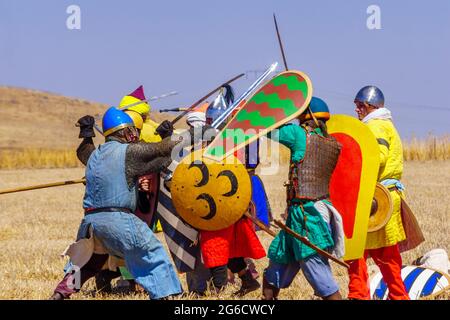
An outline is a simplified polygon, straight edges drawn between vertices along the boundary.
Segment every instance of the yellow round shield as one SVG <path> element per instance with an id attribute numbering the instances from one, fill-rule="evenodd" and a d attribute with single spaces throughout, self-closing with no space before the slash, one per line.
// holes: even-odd
<path id="1" fill-rule="evenodd" d="M 386 187 L 379 183 L 377 183 L 372 204 L 371 212 L 370 212 L 368 228 L 368 232 L 374 232 L 379 230 L 385 226 L 389 220 L 392 214 L 393 210 L 393 203 L 392 198 L 389 191 Z"/>
<path id="2" fill-rule="evenodd" d="M 219 230 L 227 227 L 239 220 L 248 208 L 251 198 L 251 180 L 245 167 L 235 156 L 230 156 L 220 162 L 202 157 L 203 149 L 187 155 L 178 165 L 173 175 L 171 190 L 172 200 L 177 211 L 184 220 L 192 226 L 201 230 Z"/>

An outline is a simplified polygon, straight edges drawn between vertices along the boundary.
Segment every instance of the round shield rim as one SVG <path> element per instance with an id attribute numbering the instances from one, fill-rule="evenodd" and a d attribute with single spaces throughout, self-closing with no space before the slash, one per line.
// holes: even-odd
<path id="1" fill-rule="evenodd" d="M 377 189 L 381 191 L 381 195 L 385 196 L 385 199 L 387 199 L 388 205 L 387 212 L 383 220 L 379 221 L 377 225 L 371 226 L 371 220 L 369 216 L 368 232 L 370 233 L 378 231 L 385 227 L 392 215 L 393 211 L 393 203 L 392 198 L 390 194 L 390 192 L 385 186 L 378 182 L 377 181 L 376 187 L 376 191 Z M 375 192 L 374 194 L 374 198 L 376 198 L 376 195 L 380 195 L 380 193 Z M 375 215 L 379 215 L 379 209 L 373 214 Z"/>
<path id="2" fill-rule="evenodd" d="M 304 80 L 307 85 L 308 91 L 303 106 L 299 109 L 293 114 L 283 119 L 283 124 L 284 124 L 297 118 L 307 109 L 310 103 L 313 96 L 314 91 L 312 82 L 309 76 L 305 72 L 293 69 L 289 69 L 282 72 L 269 79 L 265 82 L 249 97 L 245 103 L 240 109 L 241 111 L 248 104 L 250 100 L 275 78 L 289 73 L 297 75 L 304 79 Z M 210 154 L 211 147 L 221 134 L 228 128 L 228 124 L 217 134 L 215 139 L 211 142 L 209 146 L 204 149 L 204 157 L 217 161 L 220 161 L 230 156 L 237 150 L 242 148 L 277 128 L 281 126 L 280 121 L 266 128 L 259 131 L 259 132 L 243 142 L 236 146 L 234 149 L 226 151 L 223 155 L 219 156 L 215 156 Z M 230 123 L 237 117 L 239 112 L 237 112 L 230 120 L 228 123 Z"/>
<path id="3" fill-rule="evenodd" d="M 181 174 L 180 176 L 180 171 L 183 166 L 187 164 L 187 161 L 195 159 L 195 160 L 204 159 L 211 164 L 224 165 L 230 164 L 230 163 L 226 161 L 231 161 L 232 165 L 237 165 L 242 168 L 241 172 L 246 174 L 247 179 L 244 178 L 247 182 L 250 192 L 247 193 L 243 199 L 249 198 L 247 199 L 250 204 L 251 198 L 251 183 L 250 178 L 244 164 L 237 158 L 233 155 L 231 155 L 221 161 L 216 161 L 203 156 L 204 149 L 200 149 L 202 150 L 197 150 L 185 156 L 179 163 L 177 167 L 174 171 L 172 179 L 172 185 L 171 192 L 174 206 L 180 216 L 190 225 L 195 228 L 199 230 L 208 231 L 215 231 L 224 229 L 229 227 L 237 222 L 244 214 L 248 209 L 249 204 L 246 205 L 244 210 L 241 215 L 235 214 L 232 222 L 228 222 L 220 227 L 209 227 L 201 226 L 197 223 L 189 218 L 184 210 L 179 210 L 179 203 L 177 200 L 178 198 L 174 192 L 177 193 L 173 187 L 177 182 L 183 180 Z M 246 203 L 245 199 L 242 203 Z"/>

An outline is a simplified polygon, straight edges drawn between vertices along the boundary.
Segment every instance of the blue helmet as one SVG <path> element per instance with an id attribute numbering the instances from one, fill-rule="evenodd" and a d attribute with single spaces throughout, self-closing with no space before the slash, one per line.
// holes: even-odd
<path id="1" fill-rule="evenodd" d="M 379 108 L 383 108 L 384 106 L 384 96 L 381 90 L 375 86 L 367 86 L 360 89 L 355 98 L 354 102 L 357 102 L 366 103 L 374 107 Z"/>
<path id="2" fill-rule="evenodd" d="M 311 111 L 317 119 L 321 119 L 326 121 L 329 120 L 330 116 L 329 108 L 326 102 L 323 100 L 317 97 L 312 97 L 311 101 L 310 102 L 309 107 Z M 307 120 L 311 119 L 311 115 L 309 111 L 305 109 L 305 111 L 302 118 Z"/>
<path id="3" fill-rule="evenodd" d="M 102 122 L 103 135 L 106 137 L 115 132 L 126 127 L 133 127 L 134 125 L 132 118 L 124 112 L 114 107 L 110 107 L 105 113 L 103 117 Z"/>

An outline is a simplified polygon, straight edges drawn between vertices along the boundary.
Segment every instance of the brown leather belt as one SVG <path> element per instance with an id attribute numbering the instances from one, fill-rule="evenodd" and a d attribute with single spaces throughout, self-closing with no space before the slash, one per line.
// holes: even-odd
<path id="1" fill-rule="evenodd" d="M 85 210 L 85 215 L 88 215 L 103 212 L 121 212 L 130 213 L 134 212 L 132 210 L 128 208 L 118 207 L 106 207 L 102 208 L 90 208 Z"/>
<path id="2" fill-rule="evenodd" d="M 294 200 L 307 201 L 312 201 L 314 202 L 326 199 L 329 199 L 329 194 L 322 196 L 315 199 L 304 198 L 294 197 L 290 198 L 292 199 L 288 199 L 288 203 L 290 203 Z"/>

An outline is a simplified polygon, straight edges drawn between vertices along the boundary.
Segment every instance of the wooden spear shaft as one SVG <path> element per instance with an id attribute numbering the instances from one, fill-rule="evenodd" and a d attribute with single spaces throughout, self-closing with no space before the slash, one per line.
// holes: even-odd
<path id="1" fill-rule="evenodd" d="M 275 224 L 289 234 L 298 239 L 306 245 L 312 248 L 322 255 L 334 261 L 340 265 L 349 268 L 348 264 L 336 258 L 327 252 L 321 249 L 310 242 L 306 238 L 301 236 L 288 227 L 278 220 L 275 219 L 274 222 Z M 247 211 L 243 214 L 247 217 L 262 230 L 274 237 L 276 236 L 276 233 L 270 229 L 258 219 L 254 217 Z"/>
<path id="2" fill-rule="evenodd" d="M 270 229 L 263 223 L 258 219 L 254 217 L 247 211 L 243 214 L 247 217 L 256 225 L 261 229 L 267 233 L 274 237 L 276 236 L 276 233 Z"/>
<path id="3" fill-rule="evenodd" d="M 275 14 L 273 14 L 274 22 L 276 30 L 278 40 L 280 49 L 282 54 L 283 62 L 284 62 L 285 70 L 288 71 L 288 68 L 286 58 L 282 41 L 278 26 L 277 21 Z M 317 126 L 319 127 L 319 124 L 316 117 L 311 110 L 310 106 L 309 104 L 307 108 L 312 118 Z"/>
<path id="4" fill-rule="evenodd" d="M 300 235 L 288 227 L 280 221 L 275 219 L 274 222 L 277 226 L 284 230 L 285 232 L 299 240 L 306 245 L 310 247 L 316 251 L 321 255 L 324 256 L 340 265 L 348 269 L 350 268 L 348 264 L 338 259 L 329 253 L 321 249 L 313 244 L 309 241 L 308 242 L 307 238 Z"/>
<path id="5" fill-rule="evenodd" d="M 275 219 L 274 222 L 275 224 L 289 234 L 298 239 L 305 244 L 315 250 L 320 254 L 334 261 L 340 265 L 349 268 L 348 264 L 336 258 L 327 252 L 321 249 L 310 242 L 306 238 L 301 236 L 288 227 L 278 220 Z M 243 214 L 247 217 L 262 230 L 274 237 L 276 236 L 276 233 L 270 229 L 258 219 L 254 217 L 247 211 Z"/>
<path id="6" fill-rule="evenodd" d="M 286 72 L 287 70 L 288 72 L 288 68 L 285 54 L 282 41 L 281 38 L 278 26 L 277 21 L 275 14 L 273 14 L 274 22 L 276 30 L 278 40 L 280 48 L 282 55 L 283 60 Z"/>
<path id="7" fill-rule="evenodd" d="M 76 184 L 83 183 L 86 181 L 83 177 L 82 179 L 71 180 L 58 182 L 44 184 L 31 186 L 16 188 L 0 190 L 0 195 L 5 194 L 19 192 L 33 190 L 46 188 L 60 186 Z"/>
<path id="8" fill-rule="evenodd" d="M 225 85 L 230 83 L 240 78 L 246 74 L 242 73 L 235 77 L 222 84 L 210 92 L 206 95 L 201 98 L 197 101 L 181 114 L 177 116 L 174 120 L 171 121 L 172 125 L 176 123 L 177 122 L 189 112 L 193 110 L 194 108 L 213 94 L 219 90 Z"/>

